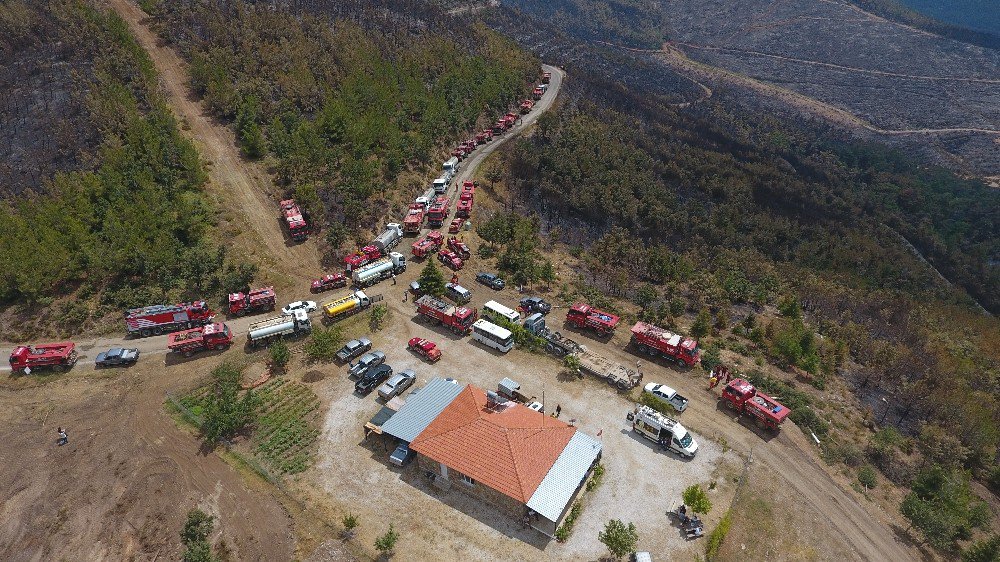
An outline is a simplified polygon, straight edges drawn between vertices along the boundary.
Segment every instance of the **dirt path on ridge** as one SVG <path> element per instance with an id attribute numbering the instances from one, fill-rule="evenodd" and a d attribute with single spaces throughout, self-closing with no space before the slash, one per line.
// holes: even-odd
<path id="1" fill-rule="evenodd" d="M 130 30 L 150 56 L 156 68 L 167 102 L 177 117 L 187 123 L 189 129 L 181 132 L 194 141 L 202 157 L 211 163 L 208 169 L 210 188 L 244 224 L 244 228 L 253 236 L 250 252 L 266 263 L 273 263 L 279 271 L 294 278 L 306 279 L 317 277 L 321 270 L 315 239 L 301 243 L 291 243 L 280 223 L 277 195 L 271 195 L 272 184 L 267 172 L 257 165 L 242 158 L 233 132 L 226 126 L 217 122 L 194 96 L 188 85 L 188 64 L 170 47 L 161 45 L 158 37 L 144 21 L 148 15 L 129 0 L 107 0 L 127 23 Z M 259 254 L 252 248 L 261 248 Z"/>

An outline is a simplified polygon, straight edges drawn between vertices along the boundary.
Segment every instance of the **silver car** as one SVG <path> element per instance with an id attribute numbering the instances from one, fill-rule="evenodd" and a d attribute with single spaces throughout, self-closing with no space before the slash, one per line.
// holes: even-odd
<path id="1" fill-rule="evenodd" d="M 364 354 L 357 362 L 352 364 L 349 369 L 349 376 L 359 378 L 369 371 L 372 368 L 382 364 L 385 360 L 385 354 L 381 351 L 375 351 Z"/>
<path id="2" fill-rule="evenodd" d="M 387 401 L 400 394 L 412 385 L 416 379 L 415 373 L 411 370 L 407 369 L 392 376 L 378 388 L 378 395 L 382 398 Z"/>

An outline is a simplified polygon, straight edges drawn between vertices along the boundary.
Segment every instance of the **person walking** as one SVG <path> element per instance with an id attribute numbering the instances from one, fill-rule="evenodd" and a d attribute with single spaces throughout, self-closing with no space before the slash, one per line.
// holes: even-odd
<path id="1" fill-rule="evenodd" d="M 68 436 L 66 430 L 59 426 L 58 431 L 59 440 L 58 438 L 57 444 L 60 446 L 68 444 Z"/>
<path id="2" fill-rule="evenodd" d="M 709 381 L 709 390 L 712 390 L 718 384 L 718 380 L 719 380 L 716 376 L 712 376 Z"/>
<path id="3" fill-rule="evenodd" d="M 404 291 L 403 299 L 402 300 L 404 303 L 407 302 L 408 298 L 408 291 Z"/>
<path id="4" fill-rule="evenodd" d="M 561 414 L 561 405 L 557 404 L 556 410 L 555 411 L 557 419 Z"/>
<path id="5" fill-rule="evenodd" d="M 396 274 L 392 274 L 392 284 L 395 285 L 397 284 Z"/>

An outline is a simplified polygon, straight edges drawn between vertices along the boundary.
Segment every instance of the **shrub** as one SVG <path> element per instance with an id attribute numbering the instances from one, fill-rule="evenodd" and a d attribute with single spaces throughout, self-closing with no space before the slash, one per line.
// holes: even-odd
<path id="1" fill-rule="evenodd" d="M 285 373 L 287 365 L 291 357 L 291 353 L 287 345 L 283 340 L 279 339 L 270 345 L 268 352 L 269 354 L 269 362 L 272 372 L 279 375 Z"/>
<path id="2" fill-rule="evenodd" d="M 877 476 L 875 470 L 869 465 L 865 465 L 860 468 L 858 472 L 858 481 L 868 489 L 872 489 L 876 487 L 877 483 Z"/>
<path id="3" fill-rule="evenodd" d="M 214 517 L 207 514 L 199 509 L 191 509 L 188 514 L 185 524 L 180 534 L 185 550 L 182 556 L 183 562 L 211 562 L 217 559 L 211 555 L 211 547 L 207 537 L 212 533 L 214 526 Z"/>
<path id="4" fill-rule="evenodd" d="M 251 423 L 260 404 L 259 396 L 252 390 L 245 391 L 242 396 L 241 369 L 231 363 L 227 362 L 214 369 L 204 409 L 204 421 L 201 428 L 206 442 L 213 443 L 221 438 L 231 436 Z"/>
<path id="5" fill-rule="evenodd" d="M 669 307 L 670 315 L 676 317 L 681 315 L 685 312 L 686 304 L 684 300 L 680 298 L 672 298 L 669 303 Z"/>
<path id="6" fill-rule="evenodd" d="M 399 534 L 395 531 L 392 523 L 391 522 L 389 528 L 386 533 L 378 537 L 375 542 L 375 546 L 378 551 L 384 554 L 387 554 L 392 552 L 396 543 L 399 538 Z"/>
<path id="7" fill-rule="evenodd" d="M 446 282 L 442 273 L 435 263 L 435 259 L 431 256 L 427 261 L 418 279 L 421 290 L 426 293 L 439 297 L 444 294 Z"/>
<path id="8" fill-rule="evenodd" d="M 605 470 L 604 466 L 601 464 L 597 464 L 592 474 L 591 478 L 587 481 L 586 488 L 587 492 L 592 491 L 597 488 L 600 484 L 602 480 Z"/>
<path id="9" fill-rule="evenodd" d="M 348 537 L 352 536 L 355 530 L 359 523 L 357 516 L 352 514 L 348 514 L 342 517 L 342 523 L 345 530 L 344 534 Z"/>
<path id="10" fill-rule="evenodd" d="M 707 513 L 711 510 L 712 504 L 705 491 L 698 484 L 694 484 L 685 489 L 682 495 L 683 500 L 686 505 L 690 506 L 693 512 L 698 513 Z"/>
<path id="11" fill-rule="evenodd" d="M 600 532 L 598 536 L 600 542 L 606 545 L 614 558 L 618 559 L 630 553 L 635 552 L 638 541 L 638 534 L 634 523 L 630 523 L 626 526 L 621 520 L 615 519 L 611 519 L 605 526 L 604 531 Z"/>
<path id="12" fill-rule="evenodd" d="M 378 304 L 373 306 L 369 314 L 369 326 L 372 332 L 380 331 L 384 327 L 389 315 L 389 308 L 384 304 Z"/>
<path id="13" fill-rule="evenodd" d="M 579 502 L 575 502 L 571 508 L 570 512 L 566 517 L 560 527 L 556 530 L 555 535 L 556 539 L 560 542 L 565 542 L 571 534 L 575 521 L 579 516 L 582 511 L 582 506 Z"/>
<path id="14" fill-rule="evenodd" d="M 1000 534 L 995 533 L 990 538 L 973 543 L 962 555 L 962 562 L 995 562 L 1000 559 Z"/>
<path id="15" fill-rule="evenodd" d="M 706 546 L 706 560 L 710 562 L 715 559 L 730 528 L 731 524 L 731 511 L 727 511 L 715 529 L 708 535 Z"/>
<path id="16" fill-rule="evenodd" d="M 901 509 L 902 513 L 923 535 L 927 542 L 936 548 L 945 549 L 953 549 L 957 540 L 970 538 L 972 528 L 985 526 L 989 521 L 991 515 L 988 505 L 977 497 L 970 489 L 968 476 L 960 470 L 944 468 L 936 465 L 918 474 L 911 491 L 902 502 Z"/>
<path id="17" fill-rule="evenodd" d="M 709 333 L 711 325 L 711 316 L 708 311 L 709 310 L 702 308 L 698 314 L 691 328 L 692 337 L 699 338 L 703 337 Z"/>
<path id="18" fill-rule="evenodd" d="M 331 328 L 314 328 L 308 340 L 304 346 L 304 352 L 311 360 L 318 361 L 328 361 L 333 359 L 343 342 L 343 338 L 342 333 L 339 327 L 333 327 Z"/>
<path id="19" fill-rule="evenodd" d="M 1000 464 L 996 464 L 991 470 L 988 475 L 987 479 L 987 483 L 988 487 L 992 489 L 995 493 L 1000 494 Z"/>

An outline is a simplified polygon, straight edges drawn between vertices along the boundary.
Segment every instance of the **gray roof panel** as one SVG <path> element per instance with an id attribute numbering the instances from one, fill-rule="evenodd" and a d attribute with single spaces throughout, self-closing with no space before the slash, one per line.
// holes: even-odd
<path id="1" fill-rule="evenodd" d="M 382 431 L 407 442 L 413 441 L 459 394 L 464 387 L 442 378 L 435 378 L 417 392 L 409 396 L 402 408 L 383 424 Z"/>
<path id="2" fill-rule="evenodd" d="M 573 436 L 525 505 L 550 521 L 556 522 L 565 509 L 573 495 L 602 449 L 602 445 L 600 441 L 578 430 Z"/>

